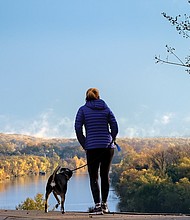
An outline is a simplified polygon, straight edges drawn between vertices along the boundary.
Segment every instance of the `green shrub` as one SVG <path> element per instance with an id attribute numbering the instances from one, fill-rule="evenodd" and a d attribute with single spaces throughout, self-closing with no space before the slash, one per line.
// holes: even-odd
<path id="1" fill-rule="evenodd" d="M 38 193 L 34 198 L 35 199 L 27 198 L 26 199 L 26 200 L 17 206 L 16 207 L 17 210 L 44 210 L 45 202 L 43 198 L 43 194 Z"/>

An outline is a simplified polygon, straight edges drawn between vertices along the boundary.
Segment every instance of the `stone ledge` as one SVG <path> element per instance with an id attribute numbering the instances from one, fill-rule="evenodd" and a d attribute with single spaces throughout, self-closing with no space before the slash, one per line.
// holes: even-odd
<path id="1" fill-rule="evenodd" d="M 125 220 L 123 219 L 130 220 L 186 220 L 190 219 L 190 217 L 186 215 L 182 215 L 160 214 L 143 214 L 135 213 L 137 214 L 127 213 L 116 213 L 101 215 L 96 215 L 90 216 L 89 213 L 83 212 L 66 212 L 64 215 L 60 213 L 62 212 L 57 211 L 53 211 L 46 213 L 42 211 L 30 211 L 22 210 L 24 211 L 14 210 L 0 210 L 0 220 L 36 220 L 34 219 L 42 220 L 46 219 L 47 220 L 53 219 L 58 220 L 73 220 L 71 219 L 78 220 L 92 219 L 103 220 L 109 219 L 114 220 Z"/>

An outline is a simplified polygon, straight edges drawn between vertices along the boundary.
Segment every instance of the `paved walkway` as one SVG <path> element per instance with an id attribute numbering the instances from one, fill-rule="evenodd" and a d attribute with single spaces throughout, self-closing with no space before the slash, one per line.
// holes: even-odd
<path id="1" fill-rule="evenodd" d="M 44 213 L 43 211 L 27 211 L 7 210 L 0 210 L 0 220 L 45 220 L 51 220 L 49 219 L 58 220 L 73 220 L 71 219 L 78 220 L 92 219 L 97 220 L 126 220 L 167 220 L 190 220 L 190 216 L 181 215 L 144 215 L 138 214 L 134 215 L 129 213 L 118 213 L 110 214 L 95 216 L 91 216 L 87 213 L 83 212 L 68 212 L 64 214 L 64 215 L 57 211 L 53 212 Z"/>

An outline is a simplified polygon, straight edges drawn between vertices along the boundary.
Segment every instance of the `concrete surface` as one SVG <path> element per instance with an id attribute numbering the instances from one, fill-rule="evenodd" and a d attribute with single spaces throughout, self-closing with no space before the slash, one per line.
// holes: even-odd
<path id="1" fill-rule="evenodd" d="M 71 219 L 78 220 L 92 219 L 103 220 L 110 220 L 108 219 L 115 220 L 125 220 L 123 219 L 130 220 L 186 220 L 190 220 L 190 216 L 182 215 L 160 215 L 156 214 L 156 215 L 145 214 L 141 214 L 121 213 L 116 213 L 101 215 L 94 215 L 92 216 L 88 214 L 90 213 L 80 212 L 68 212 L 64 214 L 64 215 L 57 211 L 51 212 L 46 213 L 42 211 L 29 211 L 23 210 L 25 211 L 9 210 L 0 210 L 0 220 L 35 220 L 37 219 L 42 220 L 46 219 L 47 220 L 52 219 L 59 220 L 57 219 L 64 220 L 73 220 Z"/>

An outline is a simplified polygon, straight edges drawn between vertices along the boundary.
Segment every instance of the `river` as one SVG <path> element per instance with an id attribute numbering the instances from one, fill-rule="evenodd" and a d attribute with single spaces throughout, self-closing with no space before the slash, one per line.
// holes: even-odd
<path id="1" fill-rule="evenodd" d="M 22 177 L 16 178 L 13 180 L 0 183 L 0 209 L 11 209 L 15 210 L 16 206 L 26 200 L 27 197 L 34 199 L 37 193 L 45 194 L 45 189 L 47 180 L 49 176 L 45 175 L 46 176 L 40 176 Z M 65 211 L 87 211 L 89 207 L 94 206 L 89 185 L 89 179 L 87 174 L 73 174 L 72 178 L 69 180 L 65 203 Z M 117 198 L 112 189 L 110 189 L 108 200 L 108 204 L 110 211 L 117 211 L 118 198 Z M 51 193 L 49 200 L 49 211 L 53 208 L 56 203 L 55 197 Z M 58 211 L 60 210 L 58 207 Z"/>

